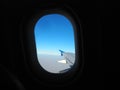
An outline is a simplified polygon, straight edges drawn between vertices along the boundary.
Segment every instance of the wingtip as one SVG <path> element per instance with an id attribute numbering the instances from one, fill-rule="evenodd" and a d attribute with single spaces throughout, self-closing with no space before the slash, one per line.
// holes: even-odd
<path id="1" fill-rule="evenodd" d="M 60 50 L 59 51 L 63 53 L 65 52 L 61 50 Z"/>
<path id="2" fill-rule="evenodd" d="M 59 51 L 61 52 L 61 56 L 63 56 L 64 51 L 60 50 Z"/>

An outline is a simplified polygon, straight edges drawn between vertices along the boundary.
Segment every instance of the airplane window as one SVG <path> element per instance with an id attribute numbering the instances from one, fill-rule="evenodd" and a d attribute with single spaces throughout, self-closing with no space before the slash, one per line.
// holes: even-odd
<path id="1" fill-rule="evenodd" d="M 54 14 L 49 14 L 45 15 L 40 18 L 39 19 L 36 23 L 34 28 L 34 32 L 36 47 L 38 61 L 42 68 L 46 71 L 52 73 L 64 73 L 70 70 L 74 64 L 75 62 L 75 46 L 74 33 L 74 29 L 71 21 L 65 15 L 53 13 Z"/>

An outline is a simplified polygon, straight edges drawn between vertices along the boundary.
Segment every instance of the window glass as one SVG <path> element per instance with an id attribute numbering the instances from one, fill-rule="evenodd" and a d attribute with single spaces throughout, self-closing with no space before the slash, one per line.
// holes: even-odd
<path id="1" fill-rule="evenodd" d="M 48 14 L 43 16 L 36 22 L 35 26 L 34 31 L 36 46 L 37 56 L 39 64 L 41 65 L 43 69 L 51 73 L 64 73 L 71 69 L 75 62 L 75 48 L 74 33 L 74 29 L 72 24 L 70 20 L 65 16 L 61 14 Z"/>

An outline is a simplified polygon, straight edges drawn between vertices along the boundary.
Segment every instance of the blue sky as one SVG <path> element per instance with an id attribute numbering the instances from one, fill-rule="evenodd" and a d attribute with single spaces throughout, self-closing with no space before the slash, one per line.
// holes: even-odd
<path id="1" fill-rule="evenodd" d="M 56 55 L 60 55 L 59 49 L 67 52 L 73 52 L 73 53 L 75 52 L 74 37 L 74 32 L 73 27 L 70 21 L 64 16 L 60 14 L 50 14 L 46 15 L 40 18 L 36 23 L 34 30 L 35 39 L 37 51 L 38 54 L 43 54 Z"/>

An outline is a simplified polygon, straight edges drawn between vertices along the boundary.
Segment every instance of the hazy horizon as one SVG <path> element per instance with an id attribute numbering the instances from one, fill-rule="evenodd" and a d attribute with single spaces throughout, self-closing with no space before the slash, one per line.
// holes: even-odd
<path id="1" fill-rule="evenodd" d="M 53 55 L 39 54 L 38 56 L 38 60 L 40 64 L 43 68 L 44 69 L 49 72 L 54 73 L 60 73 L 58 72 L 69 68 L 70 68 L 68 64 L 59 63 L 57 62 L 61 60 L 65 60 L 65 58 L 63 56 Z"/>

